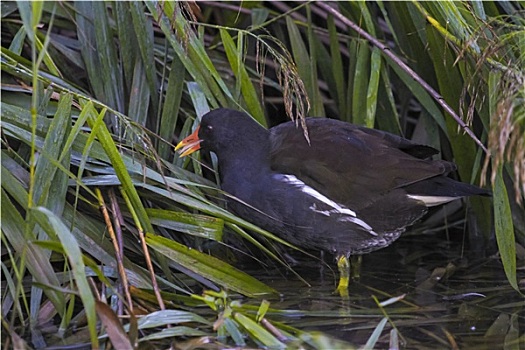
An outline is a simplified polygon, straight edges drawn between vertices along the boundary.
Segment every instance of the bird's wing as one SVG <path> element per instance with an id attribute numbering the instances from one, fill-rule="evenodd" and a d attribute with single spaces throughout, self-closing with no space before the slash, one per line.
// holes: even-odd
<path id="1" fill-rule="evenodd" d="M 306 141 L 302 129 L 297 127 L 292 123 L 285 123 L 271 129 L 271 159 L 272 169 L 277 172 L 295 175 L 307 184 L 335 201 L 355 210 L 368 207 L 380 197 L 395 189 L 401 189 L 405 186 L 446 173 L 455 168 L 452 163 L 421 159 L 438 152 L 431 147 L 419 145 L 390 133 L 360 127 L 347 123 L 328 119 L 308 118 L 307 123 L 310 144 Z"/>

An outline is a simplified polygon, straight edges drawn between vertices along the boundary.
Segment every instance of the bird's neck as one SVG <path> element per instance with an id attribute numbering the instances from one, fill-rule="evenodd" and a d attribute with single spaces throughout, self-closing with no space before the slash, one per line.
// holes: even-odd
<path id="1" fill-rule="evenodd" d="M 234 156 L 225 157 L 221 157 L 221 154 L 217 154 L 218 159 L 219 171 L 221 178 L 221 183 L 224 190 L 231 191 L 244 185 L 241 184 L 250 184 L 259 183 L 271 172 L 269 144 L 263 140 L 259 143 L 255 143 L 256 147 L 249 148 L 240 146 L 235 148 Z"/>
<path id="2" fill-rule="evenodd" d="M 251 181 L 261 175 L 271 171 L 269 151 L 253 152 L 246 152 L 239 150 L 235 157 L 225 159 L 218 157 L 219 169 L 220 172 L 223 176 L 223 180 L 231 177 L 235 177 L 239 180 L 244 179 Z"/>

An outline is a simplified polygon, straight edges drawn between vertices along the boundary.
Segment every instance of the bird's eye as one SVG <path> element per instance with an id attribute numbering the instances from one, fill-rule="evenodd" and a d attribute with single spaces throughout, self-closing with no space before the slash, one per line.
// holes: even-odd
<path id="1" fill-rule="evenodd" d="M 207 125 L 206 128 L 211 131 L 212 129 L 213 131 L 213 126 L 211 125 Z"/>

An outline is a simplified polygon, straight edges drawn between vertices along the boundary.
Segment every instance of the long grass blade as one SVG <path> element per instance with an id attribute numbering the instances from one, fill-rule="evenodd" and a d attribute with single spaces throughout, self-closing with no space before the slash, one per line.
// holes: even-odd
<path id="1" fill-rule="evenodd" d="M 164 101 L 160 124 L 159 136 L 163 139 L 169 142 L 174 134 L 178 118 L 183 91 L 184 83 L 184 76 L 185 72 L 183 63 L 180 60 L 178 56 L 174 56 L 171 66 L 166 92 L 166 96 Z M 164 159 L 170 159 L 170 157 L 173 153 L 173 149 L 172 145 L 162 142 L 159 146 L 159 156 Z"/>
<path id="2" fill-rule="evenodd" d="M 26 235 L 23 225 L 19 225 L 25 221 L 7 195 L 6 190 L 9 183 L 5 182 L 7 173 L 2 173 L 2 208 L 1 212 L 2 222 L 2 231 L 10 244 L 17 251 L 23 253 L 23 258 L 28 269 L 32 276 L 40 283 L 51 286 L 59 286 L 60 284 L 50 263 L 47 252 L 28 243 L 35 239 L 35 237 Z M 65 309 L 65 300 L 63 295 L 51 289 L 44 289 L 44 292 L 61 315 Z"/>
<path id="3" fill-rule="evenodd" d="M 227 31 L 221 28 L 220 33 L 221 37 L 231 68 L 235 75 L 239 85 L 248 110 L 253 117 L 263 125 L 266 125 L 266 123 L 262 109 L 258 97 L 258 95 L 248 75 L 243 58 L 244 56 L 244 52 L 243 41 L 240 39 L 244 37 L 240 33 L 238 36 L 238 44 L 236 46 L 233 40 Z"/>
<path id="4" fill-rule="evenodd" d="M 212 281 L 229 289 L 236 291 L 245 295 L 253 297 L 276 293 L 276 291 L 248 275 L 236 269 L 230 265 L 212 256 L 207 255 L 171 240 L 159 236 L 147 235 L 146 240 L 148 245 L 158 252 L 175 261 L 191 271 L 195 272 Z"/>
<path id="5" fill-rule="evenodd" d="M 159 84 L 156 71 L 154 55 L 154 37 L 152 21 L 145 11 L 145 4 L 138 2 L 130 2 L 129 5 L 131 15 L 136 35 L 135 40 L 137 40 L 140 51 L 141 58 L 143 68 L 146 79 L 146 84 L 142 84 L 142 88 L 147 85 L 152 98 L 144 98 L 144 100 L 151 101 L 152 109 L 152 115 L 157 115 L 159 108 L 159 96 L 158 92 L 159 88 Z"/>
<path id="6" fill-rule="evenodd" d="M 516 291 L 521 292 L 517 283 L 516 268 L 516 249 L 512 216 L 506 187 L 503 178 L 503 171 L 500 166 L 493 186 L 494 204 L 494 221 L 497 241 L 501 258 L 506 276 L 510 284 Z"/>
<path id="7" fill-rule="evenodd" d="M 43 207 L 37 207 L 31 210 L 31 214 L 35 220 L 44 230 L 48 235 L 52 237 L 56 235 L 59 239 L 63 246 L 75 279 L 75 283 L 83 303 L 85 309 L 92 346 L 96 348 L 98 345 L 95 305 L 95 300 L 92 294 L 85 272 L 85 266 L 82 257 L 82 253 L 75 238 L 64 224 L 54 213 Z"/>

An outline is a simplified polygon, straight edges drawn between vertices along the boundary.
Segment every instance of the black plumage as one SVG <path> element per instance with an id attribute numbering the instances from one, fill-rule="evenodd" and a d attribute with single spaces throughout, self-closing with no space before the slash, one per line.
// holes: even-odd
<path id="1" fill-rule="evenodd" d="M 428 206 L 441 204 L 464 196 L 490 194 L 486 190 L 453 180 L 446 175 L 456 168 L 453 163 L 428 158 L 438 152 L 431 147 L 417 144 L 396 135 L 325 118 L 306 118 L 309 141 L 305 138 L 303 129 L 292 122 L 284 123 L 268 130 L 260 125 L 245 113 L 229 109 L 218 109 L 205 114 L 198 129 L 177 146 L 186 155 L 200 148 L 217 154 L 222 189 L 238 199 L 229 199 L 227 207 L 243 218 L 301 247 L 328 251 L 340 256 L 363 254 L 390 245 L 405 229 L 426 214 Z"/>

